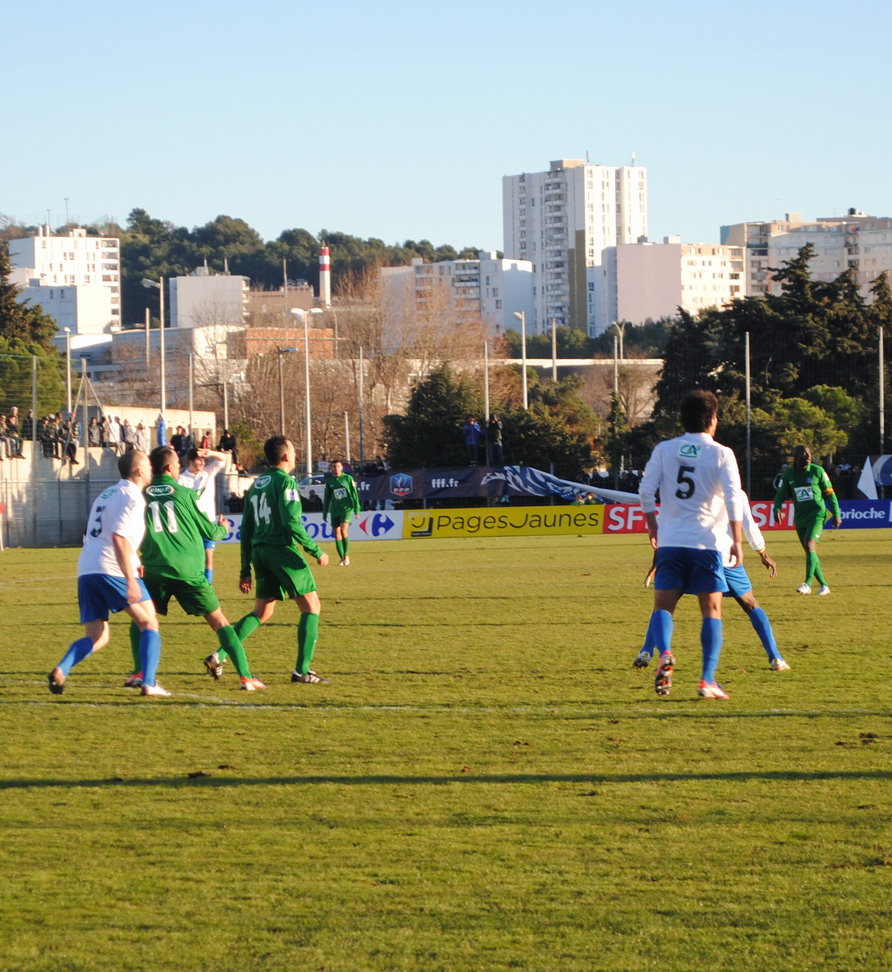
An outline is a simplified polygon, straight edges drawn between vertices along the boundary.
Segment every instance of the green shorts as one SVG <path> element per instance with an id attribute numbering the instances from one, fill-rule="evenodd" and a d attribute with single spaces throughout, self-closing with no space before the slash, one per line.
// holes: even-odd
<path id="1" fill-rule="evenodd" d="M 174 596 L 185 612 L 193 616 L 204 616 L 217 610 L 220 606 L 218 598 L 211 584 L 203 577 L 191 582 L 146 574 L 143 579 L 158 613 L 167 616 L 170 598 Z"/>
<path id="2" fill-rule="evenodd" d="M 289 547 L 263 546 L 252 548 L 252 565 L 254 569 L 256 585 L 256 597 L 260 599 L 290 600 L 297 596 L 307 594 L 317 589 L 313 575 L 306 562 L 297 550 Z"/>
<path id="3" fill-rule="evenodd" d="M 349 525 L 352 520 L 353 515 L 353 511 L 348 511 L 344 513 L 336 515 L 334 514 L 331 515 L 331 525 L 332 529 L 335 529 L 342 524 Z"/>
<path id="4" fill-rule="evenodd" d="M 801 544 L 804 546 L 811 540 L 819 541 L 821 537 L 826 519 L 822 516 L 808 518 L 808 519 L 800 521 L 794 521 L 794 525 Z"/>

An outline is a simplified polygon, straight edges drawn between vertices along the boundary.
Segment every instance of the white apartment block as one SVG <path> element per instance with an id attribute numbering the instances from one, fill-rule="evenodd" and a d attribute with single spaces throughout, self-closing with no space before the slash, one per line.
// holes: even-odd
<path id="1" fill-rule="evenodd" d="M 647 237 L 647 188 L 646 169 L 635 164 L 616 168 L 573 159 L 552 160 L 549 171 L 503 177 L 503 216 L 505 256 L 531 261 L 533 268 L 533 314 L 527 318 L 531 333 L 548 332 L 552 319 L 596 336 L 612 322 L 600 271 L 604 249 L 633 242 Z"/>
<path id="2" fill-rule="evenodd" d="M 120 282 L 120 248 L 118 239 L 87 236 L 85 228 L 74 228 L 65 236 L 53 236 L 49 226 L 41 226 L 37 237 L 15 240 L 9 243 L 11 282 L 23 288 L 18 298 L 22 303 L 40 304 L 45 312 L 57 320 L 60 331 L 68 328 L 73 334 L 92 334 L 109 333 L 119 328 L 121 319 Z"/>
<path id="3" fill-rule="evenodd" d="M 611 321 L 629 321 L 634 325 L 675 315 L 680 308 L 693 314 L 710 307 L 721 307 L 736 298 L 744 296 L 744 249 L 739 246 L 707 244 L 682 244 L 678 237 L 666 237 L 661 244 L 646 242 L 620 245 L 604 250 L 604 286 Z"/>
<path id="4" fill-rule="evenodd" d="M 514 313 L 523 311 L 528 321 L 532 313 L 532 264 L 525 260 L 498 258 L 495 252 L 480 252 L 477 259 L 425 263 L 420 259 L 414 259 L 411 266 L 384 268 L 380 271 L 382 291 L 382 309 L 385 330 L 393 334 L 393 329 L 421 316 L 438 316 L 456 323 L 482 323 L 492 334 L 502 334 L 510 328 L 519 329 Z"/>
<path id="5" fill-rule="evenodd" d="M 795 258 L 799 250 L 809 242 L 816 248 L 810 267 L 812 280 L 832 281 L 847 269 L 854 271 L 862 296 L 866 294 L 883 271 L 892 275 L 892 218 L 877 218 L 852 209 L 844 216 L 819 218 L 815 221 L 805 221 L 799 213 L 789 213 L 784 220 L 764 222 L 748 222 L 720 227 L 722 242 L 743 246 L 746 256 L 746 294 L 752 296 L 781 293 L 781 286 L 771 280 L 772 270 Z"/>
<path id="6" fill-rule="evenodd" d="M 206 267 L 196 269 L 190 276 L 174 277 L 170 279 L 170 328 L 191 328 L 200 326 L 219 325 L 242 326 L 245 322 L 248 310 L 249 279 L 243 276 L 224 274 L 212 274 Z"/>

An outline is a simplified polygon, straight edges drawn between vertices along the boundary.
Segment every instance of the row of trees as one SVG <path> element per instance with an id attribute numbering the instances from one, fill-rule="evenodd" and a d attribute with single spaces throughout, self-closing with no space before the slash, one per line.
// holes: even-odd
<path id="1" fill-rule="evenodd" d="M 221 215 L 202 226 L 190 229 L 153 217 L 141 207 L 131 210 L 124 227 L 109 220 L 85 227 L 90 235 L 116 237 L 121 240 L 122 319 L 125 323 L 142 320 L 144 307 L 149 306 L 154 317 L 159 317 L 158 293 L 141 288 L 141 279 L 187 275 L 206 263 L 211 270 L 248 276 L 254 289 L 275 290 L 282 286 L 286 273 L 289 280 L 305 280 L 318 291 L 318 256 L 321 243 L 327 243 L 331 251 L 333 277 L 340 285 L 353 286 L 374 267 L 406 265 L 418 257 L 428 262 L 477 257 L 477 248 L 467 247 L 457 250 L 451 245 L 436 246 L 425 240 L 388 244 L 377 238 L 366 239 L 323 229 L 315 235 L 303 228 L 285 229 L 275 240 L 266 241 L 243 219 Z M 0 241 L 36 235 L 38 227 L 21 225 L 0 214 Z M 69 228 L 62 226 L 54 232 L 64 235 Z"/>

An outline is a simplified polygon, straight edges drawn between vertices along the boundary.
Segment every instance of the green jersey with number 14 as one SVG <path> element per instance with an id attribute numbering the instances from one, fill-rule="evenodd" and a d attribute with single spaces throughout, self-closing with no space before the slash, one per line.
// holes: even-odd
<path id="1" fill-rule="evenodd" d="M 204 540 L 219 540 L 227 533 L 224 525 L 214 524 L 198 506 L 198 493 L 182 485 L 167 474 L 154 476 L 144 493 L 146 500 L 146 530 L 141 549 L 141 559 L 146 572 L 154 576 L 196 582 L 203 581 L 205 565 Z"/>
<path id="2" fill-rule="evenodd" d="M 273 468 L 268 472 L 258 477 L 246 495 L 240 537 L 241 547 L 242 575 L 250 574 L 251 554 L 253 547 L 262 546 L 301 548 L 317 559 L 322 555 L 321 549 L 309 536 L 304 526 L 298 486 L 293 477 L 278 468 Z"/>

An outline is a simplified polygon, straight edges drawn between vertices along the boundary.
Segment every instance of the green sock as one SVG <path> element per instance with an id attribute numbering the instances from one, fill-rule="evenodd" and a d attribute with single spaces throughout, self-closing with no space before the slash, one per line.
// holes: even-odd
<path id="1" fill-rule="evenodd" d="M 298 643 L 298 652 L 296 668 L 299 674 L 306 674 L 310 669 L 318 637 L 319 614 L 302 613 L 298 627 L 297 639 Z"/>
<path id="2" fill-rule="evenodd" d="M 348 555 L 349 549 L 349 539 L 345 537 L 342 541 L 343 550 L 344 554 L 345 559 Z"/>
<path id="3" fill-rule="evenodd" d="M 237 671 L 241 677 L 250 679 L 252 676 L 243 646 L 237 635 L 233 626 L 229 625 L 220 628 L 216 631 L 221 648 L 216 652 L 221 660 L 225 656 L 230 656 Z"/>
<path id="4" fill-rule="evenodd" d="M 816 569 L 819 569 L 819 560 L 817 554 L 807 550 L 806 555 L 806 571 L 805 584 L 810 585 L 813 577 L 815 575 Z"/>
<path id="5" fill-rule="evenodd" d="M 251 612 L 236 622 L 232 627 L 237 640 L 243 645 L 248 636 L 262 623 L 255 613 Z M 222 662 L 228 652 L 224 649 L 222 649 L 218 651 L 218 656 Z"/>
<path id="6" fill-rule="evenodd" d="M 821 567 L 820 560 L 816 552 L 814 555 L 815 560 L 814 571 L 814 575 L 820 585 L 825 586 L 826 582 Z"/>
<path id="7" fill-rule="evenodd" d="M 131 674 L 136 674 L 141 670 L 141 666 L 139 648 L 141 633 L 140 629 L 136 622 L 131 620 L 129 631 L 130 644 L 133 662 L 133 666 Z"/>
<path id="8" fill-rule="evenodd" d="M 339 558 L 343 559 L 344 555 L 343 542 L 340 538 L 336 538 L 336 548 Z"/>

